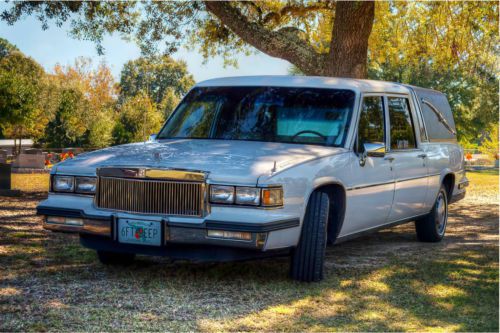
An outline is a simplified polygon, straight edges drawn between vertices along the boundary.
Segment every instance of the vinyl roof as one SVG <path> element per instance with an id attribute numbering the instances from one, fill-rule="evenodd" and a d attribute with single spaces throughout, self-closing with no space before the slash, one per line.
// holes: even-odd
<path id="1" fill-rule="evenodd" d="M 269 86 L 292 87 L 327 88 L 334 89 L 348 89 L 360 92 L 378 92 L 409 93 L 409 88 L 404 85 L 392 82 L 342 78 L 307 76 L 240 76 L 238 77 L 231 77 L 217 78 L 199 82 L 195 87 L 230 86 Z"/>

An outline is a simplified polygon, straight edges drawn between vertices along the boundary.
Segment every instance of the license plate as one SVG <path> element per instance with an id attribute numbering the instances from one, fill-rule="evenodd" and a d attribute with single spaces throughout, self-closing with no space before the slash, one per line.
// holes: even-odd
<path id="1" fill-rule="evenodd" d="M 159 246 L 161 245 L 161 226 L 160 222 L 148 221 L 133 220 L 127 219 L 118 219 L 118 242 L 124 243 Z"/>

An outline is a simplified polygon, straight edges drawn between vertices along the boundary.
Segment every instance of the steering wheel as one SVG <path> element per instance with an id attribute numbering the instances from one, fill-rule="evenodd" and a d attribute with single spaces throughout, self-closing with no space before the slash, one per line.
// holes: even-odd
<path id="1" fill-rule="evenodd" d="M 297 133 L 292 136 L 292 141 L 294 141 L 297 136 L 308 133 L 311 134 L 313 134 L 317 136 L 322 138 L 325 142 L 327 139 L 327 137 L 316 131 L 312 130 L 304 130 Z"/>

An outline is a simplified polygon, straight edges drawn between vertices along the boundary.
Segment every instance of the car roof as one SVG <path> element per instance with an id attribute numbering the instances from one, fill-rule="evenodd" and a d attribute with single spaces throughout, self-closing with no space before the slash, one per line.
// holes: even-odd
<path id="1" fill-rule="evenodd" d="M 216 78 L 197 83 L 196 87 L 236 86 L 268 86 L 291 87 L 325 88 L 334 89 L 346 89 L 366 93 L 370 92 L 391 93 L 409 93 L 410 87 L 402 84 L 391 82 L 372 80 L 367 80 L 344 78 L 309 76 L 298 76 L 284 75 L 282 76 L 243 76 Z"/>

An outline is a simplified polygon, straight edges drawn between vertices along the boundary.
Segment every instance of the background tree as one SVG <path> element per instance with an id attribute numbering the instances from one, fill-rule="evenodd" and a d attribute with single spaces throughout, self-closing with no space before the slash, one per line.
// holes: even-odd
<path id="1" fill-rule="evenodd" d="M 487 153 L 495 159 L 499 160 L 499 128 L 497 124 L 491 126 L 488 137 L 486 138 L 482 144 L 482 148 L 484 148 Z"/>
<path id="2" fill-rule="evenodd" d="M 288 1 L 215 1 L 122 3 L 66 2 L 29 2 L 13 3 L 10 8 L 2 13 L 2 18 L 11 24 L 27 15 L 34 15 L 41 20 L 43 28 L 47 28 L 50 20 L 60 25 L 64 21 L 71 21 L 71 35 L 95 41 L 99 52 L 103 51 L 102 42 L 105 35 L 116 32 L 125 37 L 133 36 L 144 53 L 154 53 L 160 44 L 165 44 L 164 51 L 168 53 L 175 52 L 182 44 L 198 47 L 206 59 L 216 55 L 223 55 L 229 63 L 234 63 L 234 55 L 242 51 L 247 52 L 259 50 L 271 56 L 285 59 L 308 75 L 319 75 L 353 77 L 366 77 L 367 70 L 368 50 L 373 59 L 400 64 L 400 53 L 407 55 L 406 60 L 426 58 L 442 66 L 454 66 L 449 61 L 458 58 L 472 62 L 480 59 L 495 58 L 494 50 L 497 46 L 498 6 L 497 2 L 412 2 L 408 3 L 390 2 L 348 2 L 292 0 Z"/>
<path id="3" fill-rule="evenodd" d="M 118 120 L 113 130 L 113 135 L 115 144 L 120 144 L 132 142 L 144 141 L 153 133 L 157 133 L 160 129 L 164 118 L 162 112 L 157 109 L 156 105 L 145 92 L 141 92 L 136 95 L 127 99 L 121 106 Z"/>
<path id="4" fill-rule="evenodd" d="M 129 61 L 125 64 L 121 72 L 119 101 L 123 102 L 129 98 L 137 96 L 139 94 L 146 93 L 159 110 L 163 110 L 166 116 L 172 111 L 179 101 L 195 83 L 192 75 L 188 73 L 186 63 L 182 61 L 177 61 L 168 56 L 164 55 L 163 56 L 141 57 L 137 59 Z"/>
<path id="5" fill-rule="evenodd" d="M 54 117 L 48 124 L 46 128 L 45 139 L 45 144 L 49 147 L 55 148 L 70 147 L 81 147 L 86 145 L 85 135 L 87 128 L 85 122 L 85 111 L 88 107 L 88 103 L 85 99 L 81 91 L 71 87 L 62 89 L 60 93 L 60 97 Z"/>
<path id="6" fill-rule="evenodd" d="M 370 42 L 369 77 L 375 79 L 402 82 L 443 91 L 447 96 L 454 112 L 459 138 L 463 144 L 470 142 L 479 143 L 481 137 L 490 129 L 492 124 L 498 124 L 498 75 L 497 60 L 499 48 L 498 39 L 498 6 L 494 3 L 464 2 L 439 3 L 399 2 L 392 3 L 384 2 L 378 4 L 377 10 L 386 13 L 384 20 L 376 20 Z"/>
<path id="7" fill-rule="evenodd" d="M 71 20 L 72 29 L 71 33 L 76 37 L 96 41 L 99 52 L 103 50 L 102 41 L 105 34 L 116 32 L 126 36 L 133 34 L 145 53 L 156 50 L 159 42 L 166 43 L 165 49 L 169 52 L 175 51 L 179 46 L 188 42 L 197 42 L 201 47 L 205 56 L 212 54 L 222 54 L 228 56 L 237 51 L 247 48 L 247 44 L 269 55 L 287 60 L 308 74 L 357 77 L 366 76 L 367 45 L 374 17 L 374 2 L 291 1 L 247 2 L 242 1 L 226 2 L 199 1 L 193 2 L 151 2 L 139 3 L 104 3 L 78 2 L 16 3 L 2 14 L 2 18 L 12 24 L 25 15 L 34 15 L 42 21 L 42 27 L 47 28 L 50 20 L 54 20 L 58 25 L 67 20 Z M 324 35 L 321 39 L 321 43 L 316 43 L 319 24 Z M 326 23 L 330 28 L 329 32 L 323 27 Z"/>
<path id="8" fill-rule="evenodd" d="M 498 111 L 498 71 L 497 60 L 499 51 L 498 34 L 498 2 L 348 2 L 291 0 L 287 1 L 175 2 L 14 2 L 0 17 L 11 25 L 28 15 L 35 15 L 46 29 L 51 21 L 59 26 L 69 20 L 72 35 L 77 38 L 95 41 L 99 53 L 103 52 L 102 42 L 106 34 L 116 33 L 136 41 L 145 55 L 155 54 L 161 49 L 168 55 L 182 46 L 196 48 L 207 60 L 216 55 L 223 56 L 226 64 L 236 65 L 235 57 L 242 52 L 249 53 L 259 50 L 271 56 L 287 60 L 301 72 L 310 75 L 366 77 L 369 63 L 370 77 L 417 84 L 441 90 L 448 94 L 455 110 L 460 140 L 476 140 L 493 120 L 491 115 Z"/>
<path id="9" fill-rule="evenodd" d="M 2 58 L 9 55 L 11 53 L 15 51 L 19 51 L 19 49 L 14 45 L 10 43 L 10 42 L 3 38 L 0 38 L 0 57 Z"/>
<path id="10" fill-rule="evenodd" d="M 65 66 L 55 65 L 54 73 L 51 77 L 52 84 L 61 92 L 59 101 L 60 105 L 56 107 L 59 114 L 59 120 L 55 119 L 51 125 L 59 124 L 62 119 L 67 119 L 60 124 L 72 124 L 76 129 L 68 129 L 69 133 L 47 131 L 47 140 L 52 147 L 76 146 L 96 148 L 109 146 L 112 142 L 112 132 L 116 116 L 116 107 L 117 91 L 114 79 L 108 66 L 102 63 L 94 70 L 90 59 L 78 58 L 73 66 Z M 49 138 L 49 133 L 57 137 Z M 56 138 L 61 140 L 58 146 Z"/>
<path id="11" fill-rule="evenodd" d="M 16 47 L 4 40 L 0 40 L 0 127 L 3 135 L 7 136 L 14 139 L 20 139 L 26 137 L 37 139 L 43 135 L 43 129 L 47 122 L 40 104 L 40 97 L 45 87 L 45 73 L 42 67 L 32 59 L 19 52 Z M 19 153 L 21 148 L 20 145 L 16 148 Z"/>

